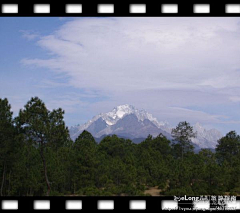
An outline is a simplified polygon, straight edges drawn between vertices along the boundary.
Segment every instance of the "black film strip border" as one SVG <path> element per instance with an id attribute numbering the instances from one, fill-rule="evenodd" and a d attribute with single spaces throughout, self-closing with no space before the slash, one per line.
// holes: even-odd
<path id="1" fill-rule="evenodd" d="M 36 17 L 43 16 L 50 17 L 55 17 L 59 16 L 66 17 L 103 16 L 101 17 L 125 17 L 123 16 L 132 17 L 150 17 L 166 17 L 170 16 L 179 17 L 183 16 L 198 17 L 202 17 L 227 16 L 231 17 L 240 15 L 239 13 L 226 13 L 226 4 L 240 4 L 240 0 L 235 0 L 220 2 L 194 0 L 190 2 L 172 1 L 161 1 L 149 3 L 147 1 L 135 0 L 127 2 L 102 1 L 96 2 L 76 0 L 66 1 L 65 3 L 61 2 L 42 1 L 38 0 L 39 1 L 34 0 L 29 3 L 25 3 L 22 1 L 15 0 L 9 1 L 3 0 L 0 4 L 17 4 L 18 6 L 18 13 L 3 13 L 0 8 L 0 16 L 5 17 L 19 17 L 17 16 Z M 164 200 L 175 200 L 172 196 L 168 197 L 164 196 L 160 197 L 94 197 L 0 197 L 0 212 L 2 209 L 2 201 L 9 200 L 18 200 L 18 210 L 33 210 L 33 202 L 36 200 L 49 200 L 51 205 L 50 210 L 56 210 L 67 211 L 65 204 L 67 200 L 82 200 L 82 207 L 81 211 L 85 212 L 93 210 L 98 210 L 97 206 L 98 200 L 110 200 L 114 201 L 114 209 L 121 210 L 125 212 L 132 211 L 129 207 L 129 202 L 133 200 L 142 200 L 146 201 L 146 211 L 151 212 L 156 211 L 162 211 L 162 207 L 161 202 Z M 178 13 L 161 13 L 161 4 L 178 4 Z M 210 13 L 193 13 L 193 4 L 210 4 Z M 35 4 L 50 4 L 50 13 L 42 14 L 44 13 L 34 13 L 33 8 Z M 98 13 L 97 9 L 99 4 L 114 4 L 114 13 Z M 82 4 L 82 13 L 66 13 L 66 4 Z M 130 13 L 130 4 L 142 4 L 146 5 L 146 13 Z M 192 207 L 192 203 L 183 203 L 179 202 L 179 206 Z M 240 200 L 239 195 L 236 200 Z"/>
<path id="2" fill-rule="evenodd" d="M 62 2 L 51 2 L 51 0 L 43 0 L 45 1 L 38 0 L 34 0 L 29 3 L 25 3 L 19 0 L 2 0 L 0 5 L 13 4 L 18 6 L 18 13 L 4 13 L 1 7 L 0 16 L 8 17 L 17 16 L 33 16 L 37 17 L 42 16 L 50 17 L 51 16 L 55 17 L 59 16 L 64 17 L 82 17 L 86 16 L 115 17 L 125 17 L 123 16 L 132 17 L 167 17 L 171 16 L 178 17 L 197 17 L 224 16 L 230 16 L 228 17 L 236 16 L 236 17 L 240 15 L 240 13 L 226 13 L 226 5 L 236 4 L 240 5 L 240 0 L 235 0 L 219 2 L 214 1 L 210 0 L 207 1 L 203 0 L 193 0 L 190 2 L 185 2 L 178 0 L 169 0 L 150 2 L 139 0 L 117 2 L 106 0 L 108 1 L 101 1 L 95 2 L 80 0 L 74 0 Z M 34 13 L 34 4 L 50 4 L 50 13 Z M 66 13 L 66 4 L 82 4 L 82 13 Z M 98 4 L 109 4 L 114 5 L 114 13 L 98 13 Z M 195 4 L 206 4 L 210 6 L 210 13 L 194 13 L 194 8 L 193 10 Z M 146 6 L 146 13 L 130 13 L 130 4 L 140 4 Z M 177 5 L 178 10 L 177 13 L 164 13 L 160 10 L 162 5 Z"/>
<path id="3" fill-rule="evenodd" d="M 125 197 L 109 196 L 111 197 L 105 196 L 101 196 L 87 197 L 85 196 L 81 197 L 75 196 L 71 197 L 64 196 L 66 197 L 48 197 L 0 197 L 1 202 L 0 207 L 0 212 L 2 209 L 2 201 L 11 200 L 18 200 L 18 210 L 30 211 L 34 211 L 34 201 L 50 201 L 50 210 L 55 211 L 59 210 L 64 211 L 70 211 L 66 207 L 66 201 L 82 201 L 82 207 L 80 211 L 83 212 L 95 211 L 99 210 L 98 207 L 98 201 L 114 201 L 114 206 L 113 210 L 121 210 L 124 212 L 133 211 L 137 210 L 130 210 L 130 201 L 146 201 L 146 209 L 143 210 L 149 212 L 158 211 L 162 211 L 161 202 L 163 200 L 173 200 L 173 196 L 161 197 L 151 197 L 147 196 L 147 197 L 143 196 L 139 197 L 131 197 L 127 196 Z M 40 209 L 36 211 L 41 211 Z"/>
<path id="4" fill-rule="evenodd" d="M 34 209 L 34 201 L 50 201 L 50 206 L 49 210 L 55 211 L 59 210 L 64 211 L 70 211 L 66 207 L 66 201 L 81 201 L 82 205 L 80 212 L 99 211 L 98 205 L 98 201 L 112 201 L 114 204 L 114 208 L 110 210 L 120 210 L 124 212 L 129 212 L 136 211 L 139 209 L 130 209 L 130 201 L 144 201 L 147 207 L 138 211 L 151 212 L 168 211 L 170 209 L 164 210 L 163 201 L 174 201 L 174 197 L 174 196 L 125 196 L 117 197 L 119 196 L 97 196 L 91 197 L 83 196 L 79 197 L 77 196 L 47 197 L 43 196 L 39 197 L 21 197 L 0 197 L 0 211 L 3 210 L 3 201 L 9 201 L 18 200 L 18 208 L 14 211 L 18 210 L 31 211 L 44 211 L 40 209 Z M 178 210 L 185 209 L 193 209 L 194 205 L 194 201 L 190 199 L 188 200 L 175 201 L 177 204 L 176 206 Z M 210 197 L 212 196 L 207 196 L 209 200 L 208 200 L 210 205 L 211 211 L 217 211 L 222 209 L 224 205 L 214 205 Z M 236 200 L 240 204 L 240 196 L 236 196 Z M 194 198 L 195 197 L 187 196 L 188 197 Z M 99 210 L 104 212 L 104 210 Z"/>

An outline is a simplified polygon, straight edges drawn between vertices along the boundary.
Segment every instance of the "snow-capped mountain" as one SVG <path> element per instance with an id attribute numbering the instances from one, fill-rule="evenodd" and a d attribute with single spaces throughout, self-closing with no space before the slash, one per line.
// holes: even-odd
<path id="1" fill-rule="evenodd" d="M 135 107 L 131 105 L 125 104 L 126 105 L 121 105 L 116 107 L 111 111 L 106 113 L 102 113 L 96 116 L 85 124 L 81 126 L 82 131 L 83 130 L 86 129 L 94 122 L 100 118 L 101 118 L 105 121 L 107 125 L 111 126 L 115 124 L 121 119 L 125 116 L 131 114 L 135 114 L 138 119 L 138 121 L 143 121 L 146 119 L 150 120 L 152 122 L 157 126 L 160 127 L 165 125 L 168 124 L 164 122 L 160 122 L 145 110 L 139 110 L 135 108 Z"/>
<path id="2" fill-rule="evenodd" d="M 137 138 L 146 138 L 150 133 L 154 138 L 161 133 L 165 135 L 168 139 L 172 140 L 171 133 L 172 127 L 166 122 L 160 122 L 151 114 L 144 110 L 140 110 L 131 105 L 126 104 L 115 107 L 112 111 L 106 113 L 102 113 L 94 117 L 86 123 L 82 125 L 78 125 L 70 128 L 70 136 L 74 141 L 82 131 L 85 130 L 89 131 L 95 138 L 99 138 L 105 135 L 109 135 L 116 134 L 116 135 L 132 139 Z M 194 130 L 197 131 L 197 138 L 192 139 L 192 142 L 201 148 L 215 148 L 218 139 L 222 137 L 221 133 L 215 129 L 207 130 L 202 127 L 198 122 L 194 127 Z"/>
<path id="3" fill-rule="evenodd" d="M 206 130 L 200 123 L 196 123 L 193 127 L 194 131 L 198 132 L 197 133 L 197 137 L 192 139 L 192 142 L 199 146 L 201 148 L 215 148 L 217 144 L 217 141 L 223 136 L 218 130 L 214 129 Z"/>
<path id="4" fill-rule="evenodd" d="M 113 134 L 117 134 L 123 136 L 131 136 L 131 138 L 147 137 L 147 135 L 151 133 L 156 136 L 161 132 L 167 135 L 169 134 L 165 131 L 169 129 L 169 124 L 166 122 L 160 122 L 151 114 L 144 110 L 140 110 L 131 105 L 126 104 L 115 107 L 112 111 L 106 113 L 102 113 L 94 117 L 86 123 L 82 125 L 78 125 L 70 128 L 70 134 L 72 139 L 77 138 L 80 133 L 85 130 L 89 131 L 95 137 L 100 137 L 103 135 Z M 130 134 L 130 129 L 133 131 Z M 129 124 L 131 124 L 131 129 L 129 125 Z"/>

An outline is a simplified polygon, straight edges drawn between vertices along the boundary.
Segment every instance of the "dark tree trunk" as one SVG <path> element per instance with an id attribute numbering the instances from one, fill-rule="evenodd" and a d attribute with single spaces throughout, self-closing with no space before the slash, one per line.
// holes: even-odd
<path id="1" fill-rule="evenodd" d="M 11 182 L 10 184 L 11 176 L 11 169 L 9 173 L 9 177 L 8 190 L 8 196 L 10 193 L 10 189 L 11 185 L 10 187 Z"/>
<path id="2" fill-rule="evenodd" d="M 4 162 L 4 167 L 2 179 L 1 190 L 1 196 L 3 196 L 3 190 L 5 179 L 5 164 Z"/>
<path id="3" fill-rule="evenodd" d="M 48 187 L 47 194 L 45 195 L 49 196 L 50 190 L 50 188 L 51 190 L 50 185 L 47 174 L 47 170 L 46 163 L 43 152 L 43 146 L 42 148 L 43 144 L 41 147 L 41 148 L 40 152 L 43 163 L 44 172 L 46 184 L 47 184 L 47 189 Z"/>

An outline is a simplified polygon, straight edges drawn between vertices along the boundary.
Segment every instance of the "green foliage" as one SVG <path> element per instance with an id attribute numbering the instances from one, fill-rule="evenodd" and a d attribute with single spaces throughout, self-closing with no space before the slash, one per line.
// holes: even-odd
<path id="1" fill-rule="evenodd" d="M 2 196 L 41 196 L 46 195 L 57 196 L 72 195 L 95 196 L 127 195 L 136 196 L 151 196 L 151 189 L 157 190 L 159 195 L 216 195 L 228 192 L 232 195 L 240 194 L 240 138 L 233 130 L 219 140 L 215 153 L 207 149 L 203 149 L 197 154 L 193 152 L 191 137 L 197 136 L 188 122 L 180 122 L 172 132 L 174 143 L 170 142 L 166 137 L 161 134 L 155 138 L 150 135 L 141 144 L 135 144 L 130 140 L 122 139 L 115 135 L 104 137 L 98 145 L 89 131 L 83 131 L 74 142 L 70 139 L 69 133 L 64 121 L 64 112 L 61 108 L 49 111 L 41 100 L 36 97 L 30 100 L 14 120 L 12 116 L 11 107 L 7 99 L 0 99 L 0 190 Z M 149 193 L 145 193 L 147 188 Z"/>
<path id="2" fill-rule="evenodd" d="M 185 196 L 183 195 L 193 196 L 195 195 L 191 187 L 192 186 L 187 186 L 185 187 L 178 188 L 172 189 L 170 190 L 165 192 L 164 195 L 176 195 Z"/>
<path id="3" fill-rule="evenodd" d="M 188 122 L 184 121 L 179 123 L 176 128 L 172 129 L 172 136 L 177 143 L 178 144 L 173 144 L 173 149 L 175 156 L 183 159 L 183 155 L 187 153 L 188 152 L 193 152 L 194 147 L 193 146 L 191 143 L 191 138 L 197 137 L 196 136 L 197 133 L 193 132 L 193 128 Z"/>
<path id="4" fill-rule="evenodd" d="M 34 146 L 38 151 L 41 157 L 43 173 L 47 187 L 46 195 L 49 195 L 51 187 L 51 181 L 49 181 L 49 176 L 47 166 L 48 168 L 48 163 L 46 155 L 47 155 L 47 151 L 53 152 L 55 151 L 69 142 L 68 130 L 66 129 L 63 117 L 64 112 L 60 109 L 51 111 L 47 110 L 45 104 L 37 97 L 35 97 L 28 101 L 23 110 L 20 110 L 19 115 L 16 119 L 16 125 L 20 133 L 23 137 L 24 142 L 29 146 Z M 53 170 L 60 168 L 58 167 L 54 167 Z"/>
<path id="5" fill-rule="evenodd" d="M 0 194 L 1 196 L 5 194 L 10 192 L 9 188 L 7 187 L 9 180 L 9 174 L 11 174 L 11 168 L 13 165 L 13 163 L 16 159 L 15 153 L 17 152 L 17 141 L 17 139 L 15 143 L 16 132 L 17 134 L 16 129 L 13 124 L 12 114 L 13 114 L 11 111 L 11 107 L 6 98 L 4 99 L 0 99 L 0 172 L 1 176 L 0 189 Z"/>
<path id="6" fill-rule="evenodd" d="M 94 139 L 90 133 L 84 130 L 76 140 L 73 146 L 72 155 L 73 159 L 72 160 L 72 173 L 73 177 L 74 191 L 72 192 L 75 192 L 76 188 L 94 187 L 95 185 L 95 179 L 97 178 L 97 174 L 96 173 L 98 164 L 97 153 L 97 145 Z"/>
<path id="7" fill-rule="evenodd" d="M 237 132 L 233 131 L 230 131 L 227 135 L 219 140 L 217 145 L 216 150 L 217 157 L 220 163 L 222 163 L 225 161 L 227 161 L 232 166 L 233 163 L 237 161 L 238 161 L 240 153 L 240 136 L 235 133 Z"/>

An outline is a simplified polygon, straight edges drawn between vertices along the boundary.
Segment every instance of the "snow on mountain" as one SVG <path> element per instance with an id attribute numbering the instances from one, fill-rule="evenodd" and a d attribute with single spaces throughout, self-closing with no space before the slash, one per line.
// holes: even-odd
<path id="1" fill-rule="evenodd" d="M 142 124 L 144 126 L 143 122 L 148 119 L 156 127 L 155 132 L 159 132 L 164 131 L 167 135 L 167 130 L 169 130 L 169 124 L 166 122 L 159 122 L 153 115 L 142 109 L 141 110 L 137 109 L 133 106 L 128 104 L 124 104 L 116 107 L 111 111 L 106 113 L 100 113 L 99 115 L 95 116 L 90 120 L 86 123 L 82 125 L 78 125 L 70 128 L 70 134 L 73 139 L 77 138 L 80 133 L 84 130 L 88 130 L 96 137 L 100 137 L 105 134 L 111 134 L 116 133 L 117 130 L 114 129 L 116 124 L 127 116 L 132 115 L 136 116 L 138 122 Z M 144 136 L 147 134 L 146 130 L 142 132 L 142 134 L 136 130 L 136 137 L 140 136 L 138 135 Z M 122 132 L 120 133 L 124 134 L 124 131 L 127 132 L 126 125 L 127 125 L 125 122 L 125 127 L 120 127 L 122 128 Z M 156 131 L 156 129 L 161 129 L 161 131 Z M 148 134 L 152 132 L 151 130 Z M 95 124 L 98 123 L 98 125 Z M 140 131 L 139 128 L 138 131 Z"/>
<path id="2" fill-rule="evenodd" d="M 217 144 L 217 141 L 223 136 L 218 130 L 214 129 L 206 130 L 200 123 L 196 123 L 193 127 L 194 131 L 198 132 L 197 133 L 197 137 L 192 139 L 192 142 L 196 144 L 201 148 L 215 148 Z"/>
<path id="3" fill-rule="evenodd" d="M 172 127 L 165 121 L 159 122 L 153 115 L 142 109 L 140 110 L 131 105 L 126 104 L 115 107 L 112 111 L 106 113 L 102 113 L 94 117 L 86 123 L 82 125 L 78 125 L 70 128 L 70 135 L 72 139 L 76 139 L 80 133 L 84 130 L 91 132 L 93 136 L 99 138 L 104 135 L 115 134 L 131 138 L 143 138 L 150 134 L 155 137 L 160 133 L 164 134 L 167 138 L 172 139 L 171 134 Z M 193 138 L 192 142 L 201 148 L 215 148 L 218 140 L 223 136 L 218 130 L 214 129 L 206 130 L 201 124 L 197 123 L 193 126 L 195 131 L 197 131 L 197 138 Z"/>
<path id="4" fill-rule="evenodd" d="M 163 122 L 158 122 L 158 120 L 151 115 L 153 114 L 149 114 L 147 111 L 143 110 L 139 110 L 135 108 L 135 107 L 131 105 L 125 104 L 126 105 L 121 105 L 116 107 L 111 111 L 106 113 L 102 113 L 94 117 L 89 121 L 85 124 L 81 126 L 79 130 L 83 130 L 88 128 L 91 124 L 100 118 L 102 118 L 107 124 L 107 125 L 111 126 L 117 123 L 117 121 L 121 119 L 125 116 L 131 114 L 135 114 L 140 122 L 146 119 L 147 119 L 151 121 L 157 126 L 159 127 L 167 125 L 167 123 Z"/>

